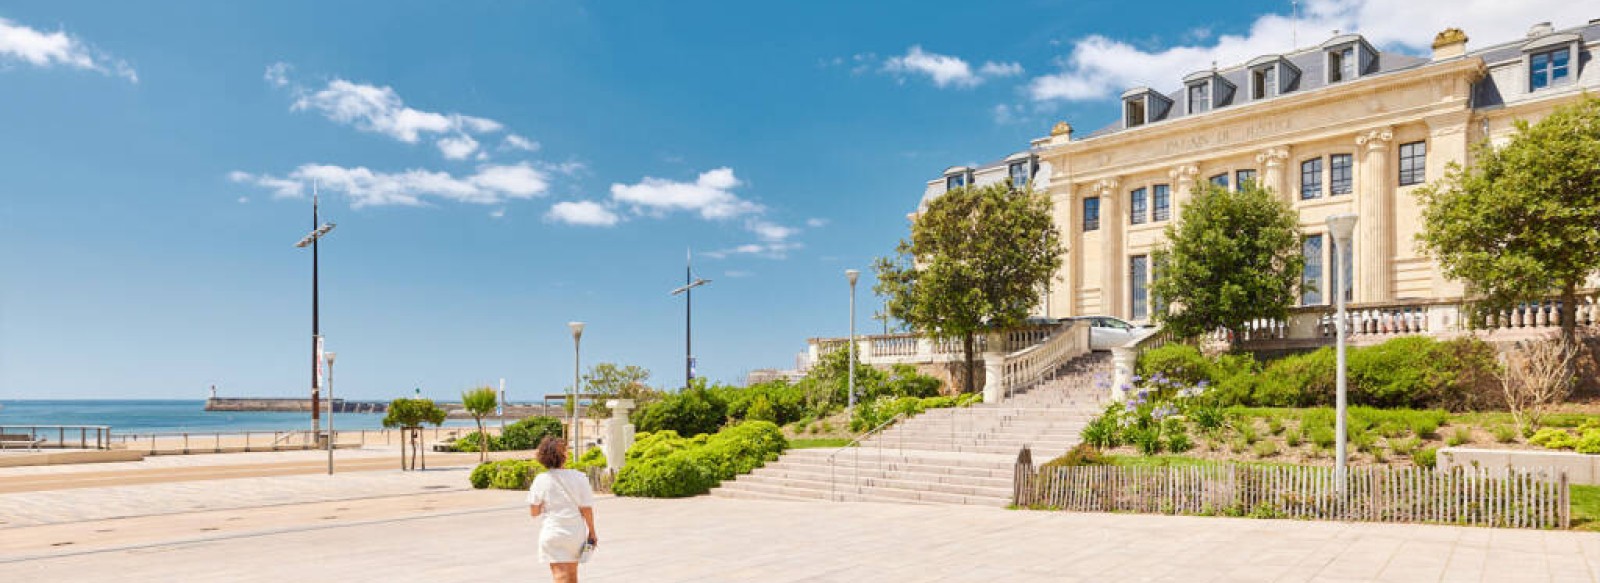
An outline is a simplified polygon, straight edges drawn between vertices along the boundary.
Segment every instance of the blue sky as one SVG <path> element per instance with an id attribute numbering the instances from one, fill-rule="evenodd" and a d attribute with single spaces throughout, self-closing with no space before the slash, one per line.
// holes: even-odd
<path id="1" fill-rule="evenodd" d="M 1475 40 L 1510 41 L 1539 19 L 1570 27 L 1591 16 L 1565 2 L 1305 2 L 1293 26 L 1287 2 L 1170 3 L 1129 19 L 1125 2 L 938 3 L 920 2 L 697 3 L 171 2 L 0 3 L 0 333 L 0 398 L 199 397 L 213 383 L 231 395 L 301 395 L 307 386 L 310 257 L 292 244 L 311 227 L 309 183 L 320 183 L 325 218 L 340 224 L 322 248 L 322 326 L 330 349 L 340 353 L 337 380 L 341 395 L 382 399 L 419 386 L 439 399 L 503 377 L 514 399 L 560 390 L 572 375 L 568 320 L 588 321 L 583 359 L 645 365 L 660 385 L 675 386 L 682 375 L 683 303 L 666 292 L 681 283 L 685 250 L 693 246 L 698 274 L 716 281 L 696 295 L 695 343 L 702 376 L 738 382 L 750 368 L 789 367 L 809 336 L 842 335 L 848 325 L 845 271 L 891 251 L 927 180 L 951 164 L 989 161 L 1025 147 L 1059 119 L 1090 130 L 1113 119 L 1115 93 L 1142 82 L 1169 90 L 1185 72 L 1289 49 L 1292 30 L 1306 47 L 1340 30 L 1362 32 L 1383 47 L 1422 53 L 1438 28 L 1461 25 Z M 870 274 L 859 290 L 858 327 L 876 329 Z"/>

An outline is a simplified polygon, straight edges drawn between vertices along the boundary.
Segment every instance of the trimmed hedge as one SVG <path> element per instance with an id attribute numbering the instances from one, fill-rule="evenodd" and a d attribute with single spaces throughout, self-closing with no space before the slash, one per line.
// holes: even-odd
<path id="1" fill-rule="evenodd" d="M 1422 336 L 1405 336 L 1372 346 L 1351 348 L 1348 353 L 1350 403 L 1380 407 L 1441 408 L 1452 410 L 1471 410 L 1493 405 L 1497 396 L 1495 351 L 1489 344 L 1474 338 L 1461 338 L 1443 342 Z M 1208 359 L 1192 346 L 1172 344 L 1142 353 L 1136 368 L 1146 378 L 1159 374 L 1167 378 L 1191 384 L 1207 381 L 1220 404 L 1272 407 L 1307 407 L 1333 404 L 1335 391 L 1335 351 L 1330 347 L 1268 361 L 1264 366 L 1245 354 L 1230 354 Z"/>
<path id="2" fill-rule="evenodd" d="M 488 435 L 490 451 L 518 451 L 535 449 L 544 437 L 551 436 L 559 438 L 564 437 L 564 425 L 562 421 L 553 417 L 535 416 L 522 419 L 507 426 L 502 435 Z M 458 452 L 480 452 L 479 444 L 483 436 L 476 430 L 452 442 L 452 448 Z"/>
<path id="3" fill-rule="evenodd" d="M 626 454 L 628 462 L 619 473 L 613 486 L 613 492 L 620 496 L 674 498 L 704 494 L 721 482 L 750 471 L 776 458 L 788 445 L 778 425 L 765 421 L 747 421 L 729 427 L 715 434 L 684 438 L 671 431 L 641 434 Z"/>
<path id="4" fill-rule="evenodd" d="M 694 435 L 716 433 L 727 417 L 728 405 L 721 392 L 707 389 L 703 379 L 695 379 L 690 387 L 680 392 L 668 395 L 658 401 L 636 411 L 631 418 L 640 432 L 672 431 L 682 435 Z"/>
<path id="5" fill-rule="evenodd" d="M 479 464 L 469 475 L 469 480 L 473 488 L 480 489 L 489 488 L 515 490 L 527 490 L 536 476 L 544 471 L 544 467 L 534 460 L 504 460 Z"/>

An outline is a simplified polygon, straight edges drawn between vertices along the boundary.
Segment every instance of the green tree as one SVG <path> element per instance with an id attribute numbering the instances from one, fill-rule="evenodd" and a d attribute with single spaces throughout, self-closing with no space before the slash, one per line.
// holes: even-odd
<path id="1" fill-rule="evenodd" d="M 876 259 L 877 282 L 873 291 L 886 297 L 889 314 L 923 333 L 941 339 L 962 339 L 966 373 L 964 392 L 974 392 L 976 334 L 989 328 L 1002 329 L 1019 325 L 1041 300 L 1039 291 L 1059 269 L 1064 248 L 1052 218 L 1049 198 L 1031 191 L 1014 189 L 1008 183 L 951 190 L 930 202 L 926 210 L 913 222 L 910 238 L 897 244 L 895 257 Z"/>
<path id="2" fill-rule="evenodd" d="M 649 370 L 635 365 L 620 366 L 613 363 L 605 362 L 594 365 L 583 377 L 584 392 L 597 395 L 588 409 L 589 416 L 596 418 L 607 418 L 611 413 L 606 401 L 612 399 L 630 399 L 635 401 L 636 406 L 641 406 L 657 398 L 657 391 L 646 384 L 651 374 Z"/>
<path id="3" fill-rule="evenodd" d="M 480 387 L 462 393 L 462 401 L 464 409 L 473 417 L 480 437 L 480 463 L 485 461 L 490 447 L 490 440 L 485 432 L 483 418 L 493 413 L 497 404 L 496 391 L 490 387 Z"/>
<path id="4" fill-rule="evenodd" d="M 403 470 L 408 469 L 406 463 L 406 444 L 409 443 L 412 453 L 410 469 L 416 469 L 420 450 L 420 431 L 424 423 L 440 426 L 446 418 L 446 412 L 435 405 L 431 399 L 423 399 L 397 398 L 390 403 L 382 423 L 385 428 L 402 428 L 401 466 Z M 422 463 L 422 469 L 426 470 L 425 459 Z"/>
<path id="5" fill-rule="evenodd" d="M 1249 181 L 1237 192 L 1207 183 L 1181 209 L 1180 220 L 1165 227 L 1165 241 L 1153 254 L 1156 276 L 1150 290 L 1157 301 L 1156 318 L 1179 338 L 1191 338 L 1222 328 L 1235 336 L 1250 319 L 1284 319 L 1294 303 L 1304 264 L 1297 213 L 1279 197 Z"/>
<path id="6" fill-rule="evenodd" d="M 1415 191 L 1423 207 L 1424 228 L 1418 237 L 1421 247 L 1437 259 L 1446 275 L 1466 282 L 1473 325 L 1483 325 L 1486 316 L 1526 303 L 1547 302 L 1553 295 L 1560 298 L 1559 318 L 1562 348 L 1570 353 L 1575 347 L 1577 293 L 1587 277 L 1600 270 L 1600 98 L 1589 97 L 1558 109 L 1534 125 L 1518 119 L 1512 139 L 1500 148 L 1486 142 L 1475 145 L 1469 168 L 1451 162 L 1443 179 Z"/>

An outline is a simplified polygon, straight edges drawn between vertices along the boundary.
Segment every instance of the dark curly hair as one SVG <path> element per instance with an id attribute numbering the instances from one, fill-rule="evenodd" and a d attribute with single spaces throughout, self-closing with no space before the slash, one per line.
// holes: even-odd
<path id="1" fill-rule="evenodd" d="M 562 468 L 565 464 L 567 453 L 565 449 L 565 441 L 559 437 L 551 436 L 545 436 L 536 449 L 536 460 L 547 469 L 555 469 Z"/>

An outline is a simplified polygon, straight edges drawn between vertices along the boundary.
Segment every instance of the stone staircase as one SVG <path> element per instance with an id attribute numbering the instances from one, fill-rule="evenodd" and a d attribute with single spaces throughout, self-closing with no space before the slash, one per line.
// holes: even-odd
<path id="1" fill-rule="evenodd" d="M 931 410 L 896 424 L 852 448 L 791 450 L 776 461 L 714 489 L 711 494 L 718 497 L 805 500 L 866 501 L 1004 506 L 1010 503 L 1015 459 L 1022 446 L 1029 446 L 1037 463 L 1059 456 L 1078 444 L 1081 428 L 1103 409 L 1108 390 L 1100 387 L 1099 375 L 1110 376 L 1110 355 L 1091 353 L 1069 362 L 1050 380 L 997 404 Z"/>

